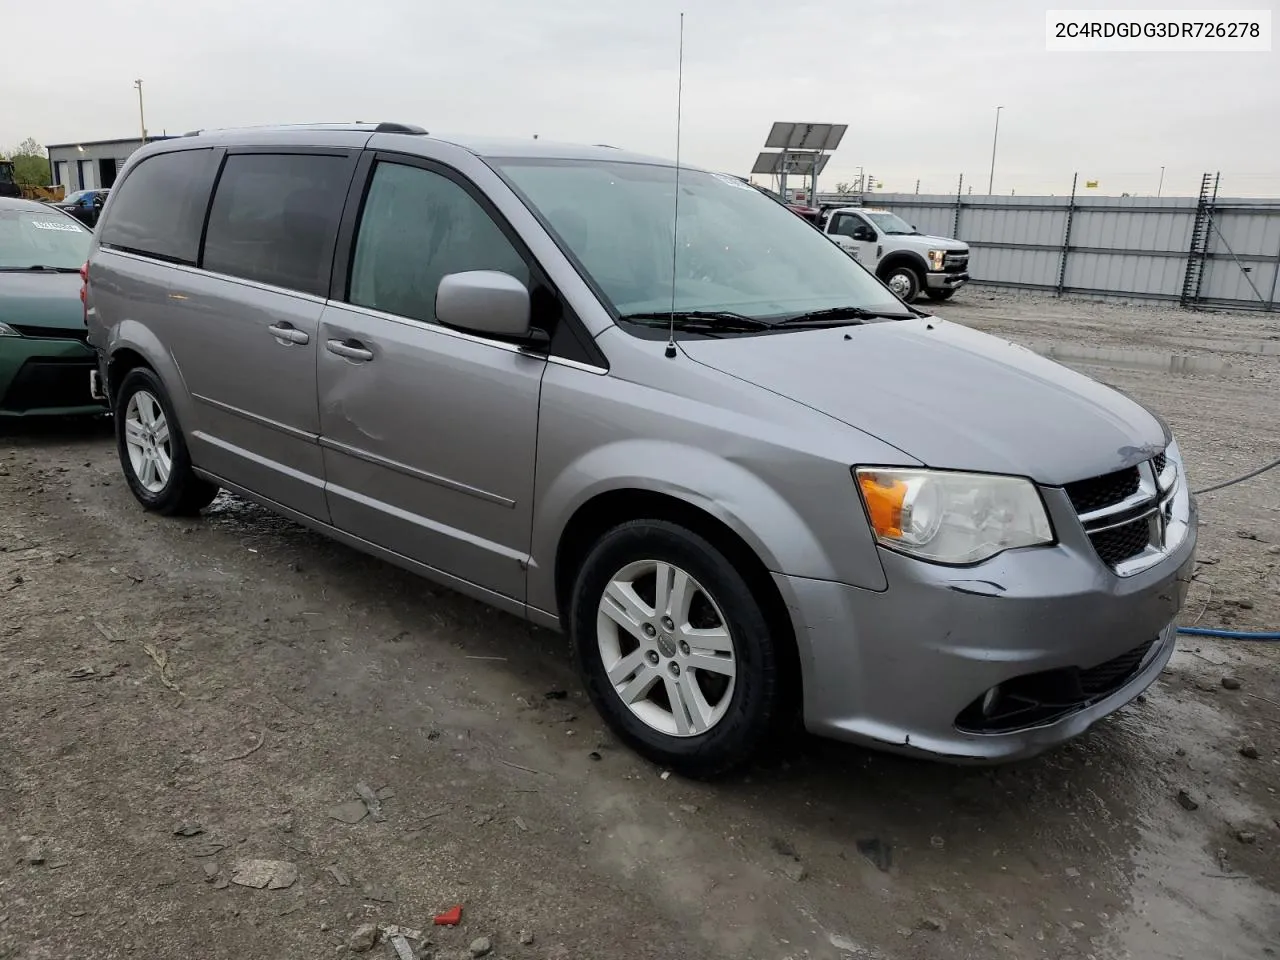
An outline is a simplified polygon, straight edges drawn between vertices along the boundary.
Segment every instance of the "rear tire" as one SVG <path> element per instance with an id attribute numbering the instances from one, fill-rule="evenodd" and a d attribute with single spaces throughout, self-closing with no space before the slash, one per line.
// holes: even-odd
<path id="1" fill-rule="evenodd" d="M 905 264 L 901 264 L 887 270 L 882 279 L 895 295 L 905 303 L 910 304 L 914 302 L 918 296 L 922 287 L 922 282 L 919 275 L 915 269 Z"/>
<path id="2" fill-rule="evenodd" d="M 593 547 L 578 573 L 569 610 L 569 633 L 590 698 L 614 732 L 634 750 L 656 763 L 696 779 L 719 776 L 742 765 L 773 742 L 786 716 L 781 651 L 746 580 L 714 544 L 675 523 L 657 520 L 635 520 L 611 529 Z"/>
<path id="3" fill-rule="evenodd" d="M 930 301 L 941 302 L 951 299 L 956 291 L 953 287 L 952 289 L 926 289 L 926 295 Z"/>
<path id="4" fill-rule="evenodd" d="M 147 510 L 168 516 L 196 515 L 218 495 L 219 487 L 197 476 L 192 469 L 189 454 L 171 403 L 159 377 L 147 367 L 136 367 L 127 374 L 116 393 L 114 408 L 114 418 L 118 452 L 125 479 L 133 495 Z"/>

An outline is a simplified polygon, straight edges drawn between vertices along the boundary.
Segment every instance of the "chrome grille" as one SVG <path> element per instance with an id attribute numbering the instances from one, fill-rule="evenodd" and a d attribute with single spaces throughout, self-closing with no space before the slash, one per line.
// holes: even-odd
<path id="1" fill-rule="evenodd" d="M 1121 576 L 1131 575 L 1156 563 L 1174 546 L 1169 541 L 1169 529 L 1180 524 L 1177 543 L 1185 532 L 1186 518 L 1175 517 L 1173 508 L 1178 489 L 1179 473 L 1176 460 L 1162 452 L 1146 462 L 1104 475 L 1068 484 L 1063 488 L 1079 516 L 1095 552 L 1104 563 Z"/>

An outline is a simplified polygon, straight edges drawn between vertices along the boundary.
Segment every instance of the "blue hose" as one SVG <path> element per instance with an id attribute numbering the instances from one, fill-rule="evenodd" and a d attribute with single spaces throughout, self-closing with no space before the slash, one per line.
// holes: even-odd
<path id="1" fill-rule="evenodd" d="M 1229 630 L 1213 628 L 1179 627 L 1177 631 L 1179 634 L 1205 637 L 1251 641 L 1280 641 L 1280 632 L 1250 632 Z"/>

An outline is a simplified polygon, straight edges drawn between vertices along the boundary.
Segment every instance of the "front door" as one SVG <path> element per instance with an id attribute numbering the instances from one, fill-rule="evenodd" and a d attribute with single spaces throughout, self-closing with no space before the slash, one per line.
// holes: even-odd
<path id="1" fill-rule="evenodd" d="M 459 175 L 426 161 L 380 158 L 374 164 L 355 236 L 345 302 L 331 301 L 320 318 L 318 368 L 321 439 L 331 522 L 341 530 L 457 578 L 523 602 L 530 535 L 539 396 L 546 359 L 516 345 L 447 328 L 435 321 L 434 304 L 439 281 L 448 274 L 470 270 L 500 270 L 530 284 L 531 267 Z"/>
<path id="2" fill-rule="evenodd" d="M 853 255 L 867 268 L 874 271 L 878 260 L 878 238 L 874 227 L 862 216 L 851 212 L 833 213 L 833 220 L 829 233 L 836 242 Z"/>

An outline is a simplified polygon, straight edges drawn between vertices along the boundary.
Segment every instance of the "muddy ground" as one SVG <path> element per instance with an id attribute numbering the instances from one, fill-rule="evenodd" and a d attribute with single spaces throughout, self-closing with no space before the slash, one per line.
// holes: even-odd
<path id="1" fill-rule="evenodd" d="M 50 424 L 9 430 L 0 447 L 0 958 L 293 958 L 341 956 L 363 922 L 427 927 L 436 957 L 469 956 L 472 940 L 490 937 L 493 958 L 885 958 L 1262 958 L 1280 947 L 1280 645 L 1188 641 L 1147 696 L 1075 742 L 1035 761 L 993 769 L 960 769 L 806 739 L 786 762 L 711 786 L 668 777 L 615 744 L 595 716 L 571 670 L 562 641 L 224 496 L 197 522 L 144 516 L 121 481 L 108 426 Z M 1178 432 L 1196 487 L 1228 478 L 1280 453 L 1280 319 L 1024 298 L 969 289 L 938 313 L 1055 354 L 1159 408 Z M 1202 499 L 1201 560 L 1183 622 L 1248 629 L 1280 629 L 1280 470 Z M 228 884 L 237 860 L 283 860 L 297 867 L 283 890 Z M 330 814 L 357 797 L 357 782 L 380 792 L 382 816 L 345 824 Z M 461 926 L 430 928 L 433 914 L 461 903 Z"/>

